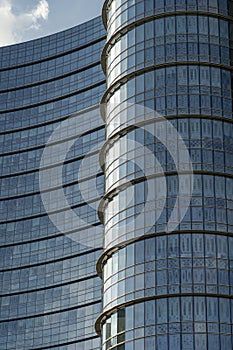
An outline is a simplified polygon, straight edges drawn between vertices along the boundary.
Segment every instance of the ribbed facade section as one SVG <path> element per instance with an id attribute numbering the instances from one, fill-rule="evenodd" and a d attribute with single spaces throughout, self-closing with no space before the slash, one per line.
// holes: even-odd
<path id="1" fill-rule="evenodd" d="M 0 244 L 0 279 L 1 287 L 0 310 L 0 350 L 18 349 L 81 350 L 99 349 L 100 341 L 95 332 L 94 323 L 101 310 L 101 283 L 95 268 L 96 262 L 102 250 L 101 224 L 93 207 L 98 204 L 104 185 L 102 171 L 98 171 L 98 151 L 104 140 L 104 125 L 98 109 L 99 101 L 105 90 L 105 79 L 100 62 L 101 51 L 105 41 L 105 32 L 101 18 L 97 18 L 68 30 L 47 37 L 0 49 L 0 73 L 1 89 L 0 93 L 1 157 L 1 186 L 0 219 L 1 223 Z M 72 142 L 62 165 L 62 186 L 67 205 L 63 207 L 60 201 L 54 195 L 60 184 L 57 178 L 51 177 L 43 194 L 40 185 L 40 177 L 46 169 L 41 162 L 44 150 L 51 136 L 62 125 L 58 148 L 54 146 L 49 165 L 55 171 L 59 164 L 59 150 L 66 148 L 68 142 Z M 80 218 L 72 226 L 70 222 L 63 222 L 63 233 L 51 218 L 56 215 L 63 218 L 70 209 Z M 67 124 L 61 124 L 68 119 L 75 122 L 77 130 L 71 134 Z M 51 212 L 47 211 L 42 195 L 51 196 Z M 75 238 L 86 237 L 85 242 Z"/>
<path id="2" fill-rule="evenodd" d="M 103 18 L 107 34 L 107 40 L 102 53 L 102 66 L 107 78 L 107 88 L 102 99 L 102 112 L 106 127 L 107 140 L 99 155 L 105 175 L 105 193 L 99 209 L 99 215 L 104 225 L 104 251 L 98 261 L 97 269 L 103 280 L 103 309 L 96 323 L 96 331 L 102 335 L 102 349 L 131 350 L 135 349 L 182 350 L 232 350 L 233 303 L 232 299 L 233 283 L 233 176 L 232 158 L 233 154 L 232 94 L 232 1 L 172 0 L 124 1 L 106 0 L 103 7 Z M 176 198 L 180 190 L 177 166 L 170 150 L 175 148 L 180 152 L 180 139 L 172 136 L 172 127 L 180 135 L 189 153 L 193 171 L 193 183 L 191 201 L 184 217 L 171 216 L 176 205 L 178 214 L 182 208 L 182 199 L 177 205 Z M 152 153 L 161 166 L 153 166 L 148 160 Z M 172 220 L 175 225 L 175 230 L 169 231 L 166 224 Z M 160 126 L 165 142 L 157 137 Z M 178 161 L 180 169 L 185 169 L 182 157 Z M 155 113 L 137 113 L 144 108 Z M 146 178 L 145 171 L 151 167 L 150 176 Z M 184 199 L 187 190 L 185 186 L 181 189 Z M 161 118 L 166 119 L 167 123 L 161 125 Z"/>

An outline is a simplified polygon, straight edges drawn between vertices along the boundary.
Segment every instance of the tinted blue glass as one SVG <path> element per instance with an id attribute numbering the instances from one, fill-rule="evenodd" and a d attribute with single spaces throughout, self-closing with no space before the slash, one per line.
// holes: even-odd
<path id="1" fill-rule="evenodd" d="M 138 310 L 137 304 L 142 301 L 147 304 L 147 297 L 152 299 L 141 316 L 136 312 L 137 323 L 125 328 L 125 348 L 172 349 L 223 349 L 232 347 L 232 316 L 226 314 L 225 308 L 228 304 L 232 282 L 228 269 L 231 264 L 229 250 L 232 231 L 232 169 L 230 165 L 232 136 L 232 103 L 230 41 L 228 16 L 231 12 L 228 1 L 171 0 L 144 2 L 144 21 L 137 21 L 142 17 L 143 5 L 141 0 L 128 2 L 122 1 L 106 1 L 107 11 L 105 20 L 108 40 L 105 50 L 106 56 L 106 74 L 109 89 L 103 99 L 110 109 L 105 113 L 107 144 L 104 155 L 106 161 L 105 170 L 106 189 L 104 225 L 104 244 L 107 252 L 104 256 L 104 269 L 108 270 L 108 265 L 115 264 L 122 246 L 126 246 L 125 272 L 115 270 L 114 276 L 110 273 L 104 274 L 104 315 L 101 319 L 105 323 L 104 316 L 111 318 L 111 312 L 130 304 Z M 168 117 L 181 135 L 190 155 L 194 172 L 193 192 L 190 205 L 182 220 L 174 210 L 178 205 L 176 199 L 179 189 L 179 178 L 169 173 L 176 169 L 171 153 L 155 137 L 133 131 L 133 125 L 147 125 L 153 136 L 157 128 L 159 116 Z M 121 112 L 127 107 L 125 102 L 134 103 L 151 108 L 156 114 L 137 116 L 130 107 L 125 114 Z M 161 178 L 161 167 L 166 176 L 166 202 L 163 209 L 162 199 L 157 197 L 161 189 L 152 178 Z M 150 179 L 146 179 L 138 167 L 131 164 L 137 161 L 141 154 L 144 169 L 151 170 Z M 170 218 L 179 223 L 175 232 L 168 232 L 166 225 Z M 165 132 L 166 146 L 175 147 L 180 143 Z M 151 153 L 162 167 L 150 166 L 149 160 Z M 126 139 L 139 141 L 143 146 L 132 146 Z M 148 205 L 146 183 L 153 198 Z M 120 286 L 119 293 L 112 298 L 115 285 Z M 109 349 L 108 340 L 103 339 L 103 349 Z M 133 327 L 144 324 L 144 330 Z M 221 317 L 225 317 L 224 325 L 220 325 Z M 132 257 L 127 257 L 127 251 L 131 251 Z M 121 287 L 123 279 L 126 288 Z M 179 203 L 185 203 L 183 197 Z M 114 159 L 114 154 L 121 159 Z M 144 319 L 148 315 L 148 322 Z"/>
<path id="2" fill-rule="evenodd" d="M 0 50 L 1 62 L 1 90 L 0 99 L 2 156 L 1 161 L 1 234 L 0 266 L 1 296 L 0 310 L 1 315 L 0 348 L 9 349 L 41 349 L 46 348 L 63 350 L 78 346 L 84 349 L 97 349 L 100 345 L 100 340 L 94 330 L 94 322 L 101 310 L 101 282 L 96 273 L 95 264 L 101 252 L 101 233 L 100 223 L 95 210 L 87 202 L 97 206 L 99 200 L 103 193 L 103 176 L 98 170 L 98 161 L 96 156 L 104 140 L 104 126 L 98 109 L 87 126 L 85 114 L 75 112 L 98 104 L 105 87 L 105 80 L 99 60 L 105 36 L 102 20 L 98 18 L 63 32 L 51 36 L 15 46 L 5 47 Z M 74 144 L 67 153 L 61 176 L 64 184 L 64 195 L 68 204 L 83 221 L 76 222 L 75 227 L 68 223 L 66 235 L 51 221 L 44 207 L 40 191 L 39 180 L 40 166 L 41 157 L 46 143 L 52 134 L 72 112 L 74 118 L 78 118 L 77 137 L 72 136 Z M 73 237 L 74 229 L 90 238 L 90 246 L 82 244 Z M 56 176 L 48 180 L 47 189 L 52 196 L 58 185 Z M 70 137 L 69 128 L 65 127 L 62 135 L 65 148 Z M 57 150 L 53 153 L 54 171 L 58 165 Z M 54 200 L 53 210 L 59 210 L 59 200 Z M 63 215 L 68 208 L 63 205 L 58 215 Z M 86 156 L 86 166 L 81 160 L 95 148 L 91 155 Z M 78 179 L 77 171 L 83 172 Z"/>

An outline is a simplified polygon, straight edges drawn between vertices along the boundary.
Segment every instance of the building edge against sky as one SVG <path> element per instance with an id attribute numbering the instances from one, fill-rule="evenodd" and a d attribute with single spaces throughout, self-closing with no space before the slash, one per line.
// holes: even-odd
<path id="1" fill-rule="evenodd" d="M 102 250 L 102 227 L 93 206 L 97 206 L 99 199 L 103 192 L 103 172 L 98 170 L 98 150 L 104 141 L 104 125 L 99 112 L 99 102 L 105 90 L 105 79 L 100 63 L 101 52 L 105 41 L 105 32 L 101 18 L 96 18 L 88 22 L 62 32 L 47 37 L 0 49 L 1 60 L 0 79 L 1 83 L 0 106 L 2 156 L 1 157 L 1 226 L 0 275 L 1 285 L 0 324 L 0 349 L 57 349 L 61 350 L 82 349 L 100 349 L 100 340 L 94 329 L 94 323 L 101 310 L 101 282 L 96 272 L 96 262 Z M 44 166 L 40 163 L 47 141 L 62 124 L 60 139 L 55 146 L 48 146 L 45 150 L 51 150 L 49 159 L 45 159 Z M 55 176 L 59 167 L 60 155 L 70 142 L 65 159 L 62 163 L 62 178 Z M 40 180 L 48 168 L 52 170 L 42 193 Z M 62 184 L 68 205 L 60 200 L 58 192 Z M 74 222 L 68 221 L 69 206 L 79 219 Z M 61 219 L 63 232 L 55 225 L 57 217 Z M 50 198 L 50 210 L 46 212 L 46 195 Z M 77 237 L 85 236 L 85 240 L 78 241 Z M 70 124 L 64 124 L 70 114 Z"/>
<path id="2" fill-rule="evenodd" d="M 113 0 L 104 2 L 103 11 L 104 28 L 100 17 L 66 31 L 29 42 L 0 49 L 1 62 L 0 75 L 1 87 L 0 100 L 2 152 L 1 162 L 1 207 L 0 262 L 1 266 L 0 349 L 8 350 L 19 349 L 86 350 L 103 349 L 132 350 L 136 349 L 181 350 L 228 350 L 232 348 L 233 292 L 233 208 L 232 151 L 233 147 L 232 112 L 232 0 L 177 0 L 119 1 Z M 46 142 L 69 115 L 74 121 L 79 136 L 68 151 L 63 165 L 62 184 L 69 208 L 63 207 L 57 192 L 61 178 L 49 177 L 46 191 L 51 199 L 51 212 L 46 212 L 40 191 L 39 175 L 47 170 L 40 163 Z M 173 150 L 180 152 L 178 138 L 171 138 L 173 128 L 177 129 L 190 153 L 193 169 L 194 186 L 191 204 L 181 222 L 178 214 L 172 218 L 177 227 L 175 231 L 167 233 L 167 224 L 175 207 L 181 210 L 184 203 L 181 196 L 178 201 L 180 183 L 176 168 L 185 169 L 184 159 L 174 160 L 171 156 Z M 70 125 L 61 132 L 60 153 L 70 143 Z M 134 114 L 144 107 L 166 117 L 167 124 L 149 114 Z M 53 217 L 64 217 L 65 236 L 53 223 Z M 82 220 L 75 222 L 65 221 L 70 208 Z M 59 148 L 54 147 L 52 167 L 57 168 L 59 161 Z M 154 154 L 161 166 L 150 167 L 147 160 Z M 102 227 L 100 220 L 104 223 L 104 252 L 102 245 Z M 103 169 L 97 167 L 99 153 Z M 96 272 L 96 263 L 98 274 L 103 278 L 103 292 L 101 282 Z M 99 103 L 108 108 L 101 108 L 103 120 L 98 107 Z M 85 236 L 85 244 L 75 238 Z M 98 217 L 96 209 L 102 196 Z M 167 189 L 165 199 L 163 190 L 166 183 Z M 150 176 L 145 176 L 149 168 Z"/>

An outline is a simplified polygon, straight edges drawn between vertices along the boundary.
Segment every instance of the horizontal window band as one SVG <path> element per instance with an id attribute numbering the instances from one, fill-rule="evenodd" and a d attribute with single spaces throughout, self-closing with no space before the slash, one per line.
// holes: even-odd
<path id="1" fill-rule="evenodd" d="M 44 126 L 56 123 L 61 122 L 69 118 L 72 118 L 83 114 L 96 109 L 99 108 L 99 104 L 88 107 L 74 113 L 63 116 L 61 118 L 57 119 L 53 119 L 47 122 L 40 123 L 33 125 L 31 125 L 24 127 L 16 129 L 12 129 L 3 131 L 0 131 L 0 135 L 10 134 L 27 130 L 36 129 L 37 129 Z"/>
<path id="2" fill-rule="evenodd" d="M 37 172 L 43 169 L 49 169 L 54 168 L 58 166 L 63 166 L 61 165 L 68 164 L 74 162 L 78 160 L 84 159 L 86 156 L 84 155 L 82 155 L 76 158 L 72 158 L 62 163 L 56 163 L 51 166 L 48 166 L 41 168 L 32 169 L 27 171 L 23 171 L 15 173 L 8 174 L 0 176 L 0 179 L 14 177 L 23 175 Z M 97 151 L 90 152 L 89 155 L 90 156 L 94 155 L 99 153 L 98 149 Z"/>
<path id="3" fill-rule="evenodd" d="M 66 95 L 61 95 L 63 96 L 58 97 L 48 100 L 40 102 L 33 104 L 26 105 L 21 107 L 3 110 L 0 110 L 0 115 L 3 114 L 11 113 L 12 112 L 16 112 L 21 110 L 30 109 L 51 103 L 63 100 L 70 97 L 78 95 L 84 92 L 89 91 L 106 83 L 105 80 L 100 80 L 100 81 L 94 84 Z"/>
<path id="4" fill-rule="evenodd" d="M 223 172 L 201 171 L 197 170 L 193 170 L 189 169 L 191 170 L 172 171 L 168 171 L 161 173 L 157 173 L 146 176 L 142 176 L 135 179 L 132 179 L 112 189 L 108 192 L 105 193 L 101 200 L 99 204 L 98 211 L 98 216 L 101 223 L 104 224 L 104 216 L 105 206 L 108 202 L 110 198 L 111 199 L 115 196 L 119 194 L 119 192 L 123 191 L 127 188 L 138 183 L 147 181 L 149 179 L 153 179 L 161 177 L 178 176 L 182 174 L 183 175 L 190 174 L 197 175 L 201 175 L 220 176 L 224 178 L 228 178 L 233 179 L 233 174 L 227 174 Z"/>
<path id="5" fill-rule="evenodd" d="M 2 90 L 0 90 L 0 93 L 5 93 L 9 92 L 16 91 L 33 87 L 38 86 L 44 85 L 51 82 L 59 80 L 82 72 L 95 67 L 99 65 L 101 61 L 97 61 L 87 66 L 85 66 L 79 69 L 77 69 L 61 75 L 60 76 L 56 76 L 52 78 L 50 78 L 46 80 L 42 80 L 35 83 L 27 84 L 13 88 L 6 89 Z"/>
<path id="6" fill-rule="evenodd" d="M 59 54 L 49 56 L 43 59 L 29 62 L 23 64 L 12 66 L 1 68 L 0 67 L 0 72 L 5 71 L 12 70 L 18 68 L 25 67 L 48 61 L 53 60 L 57 58 L 65 56 L 88 47 L 93 45 L 97 43 L 102 41 L 102 40 L 106 39 L 106 35 L 105 35 L 93 41 L 91 41 L 78 47 Z M 26 46 L 25 48 L 25 52 L 27 50 Z"/>
<path id="7" fill-rule="evenodd" d="M 57 210 L 52 210 L 54 211 L 40 213 L 33 215 L 25 217 L 20 217 L 8 220 L 0 221 L 0 224 L 5 224 L 15 222 L 23 221 L 26 219 L 31 219 L 41 217 L 48 216 L 51 214 L 61 213 L 71 210 L 69 209 L 74 209 L 82 207 L 88 205 L 88 204 L 96 202 L 100 200 L 100 197 L 95 197 L 97 198 L 92 198 L 92 199 L 85 202 L 80 202 L 82 203 L 70 205 L 64 208 L 60 208 Z"/>
<path id="8" fill-rule="evenodd" d="M 29 268 L 28 269 L 35 267 L 48 265 L 52 263 L 62 262 L 64 261 L 83 256 L 100 251 L 103 249 L 101 248 L 92 248 L 94 249 L 87 250 L 83 252 L 72 255 L 61 257 L 63 258 L 53 258 L 52 260 L 48 260 L 32 264 L 28 265 L 22 265 L 4 269 L 0 269 L 0 273 L 8 272 L 18 270 L 16 271 Z M 0 249 L 2 248 L 1 246 Z"/>
<path id="9" fill-rule="evenodd" d="M 99 338 L 98 334 L 97 336 L 87 337 L 89 338 L 84 338 L 79 340 L 63 343 L 59 342 L 59 344 L 55 345 L 54 344 L 49 346 L 43 347 L 38 347 L 40 348 L 34 347 L 33 350 L 52 350 L 57 347 L 66 346 L 78 344 L 89 341 L 97 339 L 99 339 Z"/>
<path id="10" fill-rule="evenodd" d="M 95 325 L 95 329 L 98 335 L 101 336 L 101 329 L 102 325 L 110 315 L 114 313 L 114 312 L 126 307 L 136 304 L 144 302 L 153 300 L 166 299 L 170 299 L 180 297 L 199 297 L 222 298 L 232 300 L 233 296 L 227 296 L 223 294 L 203 293 L 179 293 L 175 294 L 166 294 L 157 296 L 145 297 L 137 299 L 135 299 L 131 301 L 120 304 L 106 311 L 100 315 L 96 321 Z"/>
<path id="11" fill-rule="evenodd" d="M 89 275 L 76 280 L 70 281 L 63 283 L 46 286 L 35 289 L 26 290 L 22 291 L 18 291 L 6 294 L 1 294 L 0 297 L 4 297 L 13 296 L 17 295 L 28 294 L 32 292 L 42 291 L 55 288 L 64 286 L 85 281 L 91 279 L 98 277 L 98 275 L 96 274 L 94 275 Z"/>
<path id="12" fill-rule="evenodd" d="M 193 15 L 209 17 L 221 19 L 231 22 L 233 22 L 233 17 L 211 12 L 199 11 L 189 11 L 182 10 L 178 11 L 166 12 L 145 17 L 130 23 L 129 24 L 119 28 L 110 38 L 106 43 L 104 46 L 101 57 L 101 62 L 104 73 L 106 74 L 107 69 L 106 68 L 106 60 L 107 52 L 109 49 L 109 47 L 113 46 L 115 43 L 122 35 L 131 30 L 135 27 L 140 25 L 157 19 L 169 17 L 187 15 L 185 16 Z M 103 10 L 104 12 L 104 8 L 103 6 Z M 198 31 L 197 34 L 199 34 Z"/>
<path id="13" fill-rule="evenodd" d="M 53 239 L 64 236 L 65 235 L 62 233 L 57 233 L 59 234 L 54 234 L 52 235 L 39 237 L 34 239 L 28 240 L 23 241 L 21 240 L 17 242 L 12 243 L 8 243 L 2 244 L 0 248 L 5 248 L 23 245 L 25 244 L 29 244 L 42 241 L 48 241 L 51 239 Z M 87 225 L 83 228 L 79 229 L 74 229 L 70 231 L 66 231 L 68 232 L 65 234 L 69 239 L 69 235 L 70 235 L 74 233 L 89 229 L 90 228 L 94 226 L 95 227 L 101 226 L 103 225 L 99 222 L 96 223 Z M 98 248 L 101 249 L 103 248 Z"/>
<path id="14" fill-rule="evenodd" d="M 45 146 L 48 147 L 53 146 L 57 144 L 61 144 L 65 142 L 69 141 L 73 139 L 77 139 L 88 135 L 100 130 L 104 129 L 106 127 L 103 125 L 98 126 L 100 127 L 96 127 L 87 131 L 84 132 L 79 135 L 78 135 L 67 137 L 62 138 L 61 140 L 52 142 L 46 141 L 43 144 L 34 146 L 32 147 L 25 148 L 21 148 L 17 150 L 3 153 L 1 153 L 1 157 L 17 154 L 18 154 L 31 151 L 45 148 Z M 55 128 L 55 130 L 51 132 L 51 134 L 56 130 Z"/>
<path id="15" fill-rule="evenodd" d="M 179 61 L 175 61 L 173 62 L 166 63 L 155 65 L 154 65 L 142 68 L 136 71 L 124 76 L 117 80 L 111 85 L 108 87 L 103 96 L 101 100 L 100 107 L 101 115 L 105 123 L 106 122 L 105 109 L 103 106 L 108 102 L 107 99 L 113 95 L 118 88 L 122 85 L 126 83 L 130 80 L 140 75 L 144 75 L 142 74 L 151 71 L 156 71 L 160 69 L 172 67 L 185 66 L 189 67 L 191 66 L 208 67 L 217 68 L 228 71 L 233 72 L 233 66 L 226 66 L 226 65 L 209 62 L 203 62 L 199 61 L 195 62 L 185 61 L 181 62 Z"/>
<path id="16" fill-rule="evenodd" d="M 140 50 L 134 54 L 127 56 L 127 58 L 118 63 L 112 67 L 107 78 L 106 77 L 107 82 L 111 81 L 110 82 L 109 86 L 111 86 L 117 81 L 123 77 L 127 74 L 128 68 L 123 70 L 121 70 L 121 63 L 128 63 L 131 58 L 135 58 L 136 54 L 143 54 L 144 56 L 145 50 Z M 182 62 L 189 62 L 188 65 L 192 65 L 196 63 L 197 66 L 200 61 L 199 56 L 204 56 L 200 53 L 196 54 L 186 54 L 175 53 L 171 60 L 175 59 L 173 62 L 178 62 L 182 64 Z M 169 64 L 173 61 L 169 60 L 167 63 L 167 58 L 171 58 L 171 56 L 165 54 L 159 58 L 163 59 L 163 63 L 156 63 L 156 56 L 151 59 L 143 61 L 144 69 L 152 65 L 156 66 L 162 64 Z M 129 70 L 134 72 L 138 70 L 138 66 L 142 66 L 142 63 L 134 63 L 134 65 L 129 68 Z M 228 64 L 224 66 L 231 67 L 233 64 L 233 58 L 232 58 L 228 60 Z M 215 63 L 208 60 L 204 61 L 201 61 L 207 64 L 224 64 L 222 63 Z M 111 76 L 116 72 L 118 68 L 122 71 L 113 78 Z M 195 56 L 195 60 L 189 60 L 189 58 Z M 183 59 L 179 61 L 176 61 L 176 57 Z M 233 44 L 231 48 L 227 48 L 233 52 Z M 197 42 L 193 42 L 189 44 L 200 44 Z M 179 45 L 179 43 L 172 43 L 172 45 Z M 156 48 L 156 46 L 151 46 L 150 49 Z M 161 46 L 166 49 L 166 44 L 165 46 L 159 45 Z M 206 58 L 206 56 L 211 57 L 208 53 L 208 55 L 204 55 Z M 220 61 L 221 56 L 218 56 Z M 222 48 L 220 45 L 218 48 Z M 202 86 L 200 83 L 198 85 Z M 187 41 L 184 43 L 188 43 Z M 156 86 L 155 89 L 156 91 Z"/>
<path id="17" fill-rule="evenodd" d="M 107 261 L 113 254 L 126 246 L 140 241 L 144 241 L 148 239 L 166 236 L 184 234 L 200 234 L 222 236 L 233 237 L 233 233 L 222 231 L 197 230 L 193 230 L 192 229 L 188 230 L 178 230 L 170 232 L 162 232 L 146 234 L 127 240 L 116 245 L 103 251 L 99 258 L 98 258 L 96 266 L 97 273 L 101 279 L 102 277 L 103 279 L 103 267 L 104 265 Z"/>
<path id="18" fill-rule="evenodd" d="M 0 198 L 0 202 L 16 199 L 20 198 L 24 198 L 32 196 L 39 195 L 42 193 L 51 192 L 55 191 L 59 189 L 70 187 L 74 185 L 88 181 L 92 179 L 97 178 L 104 175 L 104 173 L 102 172 L 95 175 L 88 176 L 79 180 L 78 180 L 63 184 L 60 186 L 52 187 L 48 189 L 43 191 L 29 192 L 25 194 L 21 194 L 12 196 L 2 197 Z"/>
<path id="19" fill-rule="evenodd" d="M 70 311 L 86 307 L 94 305 L 101 303 L 101 299 L 99 300 L 98 300 L 83 304 L 70 307 L 70 308 L 63 309 L 55 311 L 46 312 L 42 313 L 38 313 L 38 314 L 21 317 L 17 317 L 6 319 L 0 319 L 0 324 L 2 323 L 6 323 L 13 322 L 17 321 L 30 319 L 40 317 L 57 314 L 61 314 L 64 312 Z"/>
<path id="20" fill-rule="evenodd" d="M 105 155 L 109 148 L 113 145 L 115 141 L 118 141 L 120 137 L 137 128 L 152 124 L 158 123 L 162 121 L 171 120 L 189 119 L 193 118 L 202 120 L 206 119 L 214 121 L 227 122 L 225 123 L 233 124 L 233 119 L 231 119 L 223 117 L 214 117 L 209 115 L 189 114 L 186 114 L 182 115 L 172 115 L 164 117 L 163 116 L 149 119 L 146 120 L 141 122 L 137 122 L 122 129 L 115 133 L 110 135 L 104 143 L 100 151 L 99 156 L 99 162 L 102 169 L 104 172 Z M 145 109 L 145 113 L 146 112 L 151 110 L 145 107 L 141 106 L 140 105 L 141 110 Z M 127 102 L 126 104 L 126 111 L 127 109 Z M 156 111 L 153 112 L 156 113 Z M 144 146 L 143 143 L 142 146 Z"/>

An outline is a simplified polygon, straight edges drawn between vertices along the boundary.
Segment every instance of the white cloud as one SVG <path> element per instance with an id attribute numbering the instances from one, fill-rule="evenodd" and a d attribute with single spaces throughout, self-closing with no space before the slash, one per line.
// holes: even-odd
<path id="1" fill-rule="evenodd" d="M 40 0 L 35 8 L 27 12 L 22 13 L 18 15 L 15 15 L 12 10 L 12 5 L 11 0 L 0 0 L 0 46 L 12 44 L 23 40 L 24 33 L 29 30 L 34 29 L 38 30 L 41 25 L 41 21 L 44 21 L 48 19 L 49 11 L 49 6 L 47 0 Z"/>
<path id="2" fill-rule="evenodd" d="M 14 43 L 15 42 L 15 38 L 13 33 L 13 29 L 15 26 L 16 19 L 14 15 L 12 13 L 12 7 L 10 1 L 6 0 L 0 0 L 0 44 L 1 46 Z"/>
<path id="3" fill-rule="evenodd" d="M 32 15 L 37 19 L 41 18 L 45 20 L 49 19 L 48 18 L 49 10 L 49 6 L 47 1 L 45 0 L 40 0 L 39 4 L 37 6 L 33 12 Z"/>

